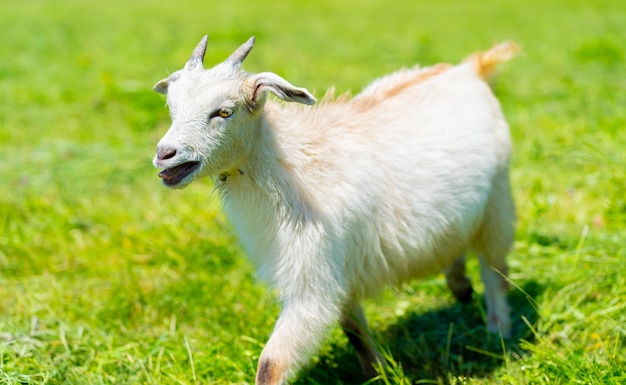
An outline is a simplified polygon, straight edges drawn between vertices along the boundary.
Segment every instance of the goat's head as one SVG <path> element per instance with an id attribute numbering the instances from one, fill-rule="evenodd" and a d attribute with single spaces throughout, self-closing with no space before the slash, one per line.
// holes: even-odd
<path id="1" fill-rule="evenodd" d="M 158 174 L 167 187 L 183 187 L 200 177 L 219 174 L 235 168 L 249 152 L 254 143 L 254 134 L 258 129 L 259 112 L 265 103 L 266 91 L 272 92 L 282 100 L 307 104 L 315 104 L 315 98 L 305 89 L 296 87 L 277 75 L 269 72 L 250 74 L 241 69 L 242 63 L 254 45 L 253 37 L 241 46 L 223 62 L 208 70 L 203 70 L 203 62 L 208 36 L 204 36 L 183 68 L 157 83 L 154 88 L 159 93 L 166 94 L 172 120 L 171 127 L 158 144 L 153 162 L 156 167 L 164 169 Z"/>

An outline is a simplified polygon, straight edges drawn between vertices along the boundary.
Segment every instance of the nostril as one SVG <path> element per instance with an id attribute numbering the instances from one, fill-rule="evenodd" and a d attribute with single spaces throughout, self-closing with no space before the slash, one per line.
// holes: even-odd
<path id="1" fill-rule="evenodd" d="M 158 148 L 157 151 L 157 157 L 162 160 L 170 159 L 171 158 L 175 156 L 177 151 L 173 148 Z"/>

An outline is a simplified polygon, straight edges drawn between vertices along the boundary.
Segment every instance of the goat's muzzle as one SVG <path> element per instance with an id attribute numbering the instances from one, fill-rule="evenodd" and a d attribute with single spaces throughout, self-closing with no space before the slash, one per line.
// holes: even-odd
<path id="1" fill-rule="evenodd" d="M 194 161 L 186 162 L 173 167 L 162 170 L 158 175 L 162 179 L 164 184 L 169 187 L 173 187 L 178 185 L 188 176 L 194 173 L 200 166 L 200 162 Z"/>

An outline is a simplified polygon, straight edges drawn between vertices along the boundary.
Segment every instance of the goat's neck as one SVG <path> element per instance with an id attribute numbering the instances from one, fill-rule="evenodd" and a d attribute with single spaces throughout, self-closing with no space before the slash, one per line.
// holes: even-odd
<path id="1" fill-rule="evenodd" d="M 284 126 L 279 116 L 280 110 L 266 106 L 268 111 L 261 111 L 256 124 L 254 144 L 249 154 L 242 161 L 239 166 L 220 175 L 218 185 L 219 190 L 231 196 L 247 196 L 251 194 L 258 195 L 257 198 L 271 200 L 273 204 L 287 207 L 300 204 L 303 199 L 296 174 L 292 164 L 293 151 L 299 147 L 295 137 L 287 132 L 289 128 Z"/>

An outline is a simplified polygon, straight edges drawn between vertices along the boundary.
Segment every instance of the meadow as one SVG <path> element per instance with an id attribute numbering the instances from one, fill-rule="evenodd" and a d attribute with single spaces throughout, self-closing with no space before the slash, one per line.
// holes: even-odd
<path id="1" fill-rule="evenodd" d="M 463 307 L 452 299 L 442 274 L 388 291 L 364 305 L 375 336 L 387 353 L 389 365 L 376 384 L 626 384 L 626 3 L 614 0 L 440 1 L 321 0 L 316 2 L 242 1 L 110 1 L 100 2 L 24 0 L 2 4 L 0 15 L 0 351 L 0 384 L 213 384 L 254 383 L 255 363 L 279 313 L 275 295 L 256 279 L 208 179 L 176 192 L 163 189 L 151 162 L 156 144 L 170 123 L 163 97 L 153 92 L 152 85 L 184 64 L 201 35 L 210 35 L 205 64 L 217 64 L 253 34 L 258 40 L 244 67 L 251 72 L 272 71 L 320 96 L 329 87 L 356 93 L 373 79 L 404 66 L 460 61 L 469 54 L 504 40 L 515 40 L 523 50 L 516 59 L 504 65 L 493 86 L 509 122 L 513 136 L 512 183 L 519 218 L 515 245 L 509 257 L 514 328 L 512 340 L 504 341 L 486 332 L 481 295 Z M 361 384 L 356 355 L 337 326 L 311 363 L 297 379 L 296 384 Z M 468 266 L 478 293 L 482 293 L 476 261 Z"/>

